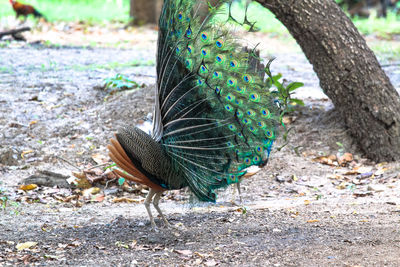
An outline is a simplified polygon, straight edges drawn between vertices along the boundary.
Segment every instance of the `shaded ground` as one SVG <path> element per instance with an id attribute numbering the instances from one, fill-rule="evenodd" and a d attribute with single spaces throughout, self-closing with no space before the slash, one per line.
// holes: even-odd
<path id="1" fill-rule="evenodd" d="M 116 128 L 126 123 L 136 124 L 151 112 L 154 94 L 151 86 L 110 95 L 103 89 L 104 79 L 122 73 L 146 85 L 154 83 L 154 62 L 155 32 L 148 31 L 143 34 L 136 32 L 137 46 L 133 41 L 131 49 L 66 47 L 50 48 L 41 44 L 30 47 L 9 46 L 0 50 L 0 186 L 9 198 L 9 204 L 0 216 L 0 265 L 13 266 L 25 263 L 44 265 L 114 266 L 187 265 L 225 266 L 230 265 L 259 266 L 400 266 L 400 163 L 374 163 L 363 158 L 352 141 L 329 101 L 319 89 L 318 81 L 306 59 L 299 52 L 284 53 L 277 51 L 273 71 L 306 84 L 298 95 L 308 104 L 288 118 L 289 127 L 293 127 L 288 145 L 280 151 L 274 151 L 269 164 L 263 171 L 242 183 L 243 205 L 235 206 L 230 200 L 237 197 L 231 188 L 221 194 L 218 204 L 204 204 L 188 201 L 189 196 L 184 192 L 170 192 L 164 197 L 161 207 L 176 229 L 151 233 L 143 204 L 112 203 L 114 198 L 124 196 L 142 201 L 144 191 L 137 194 L 122 191 L 114 185 L 115 192 L 106 194 L 103 201 L 88 201 L 79 209 L 72 203 L 48 197 L 38 198 L 31 204 L 34 195 L 52 194 L 47 187 L 25 192 L 16 189 L 22 180 L 40 170 L 48 170 L 70 176 L 72 171 L 96 165 L 92 155 L 107 155 L 106 145 Z M 318 156 L 341 155 L 345 152 L 353 153 L 354 159 L 341 168 L 337 163 L 324 166 Z M 400 86 L 398 67 L 389 65 L 385 69 L 398 90 Z M 29 249 L 18 251 L 15 245 L 30 241 L 38 243 Z M 281 45 L 278 40 L 263 36 L 263 43 Z M 397 60 L 383 56 L 382 60 L 385 64 Z M 73 193 L 68 189 L 62 189 L 66 196 Z"/>

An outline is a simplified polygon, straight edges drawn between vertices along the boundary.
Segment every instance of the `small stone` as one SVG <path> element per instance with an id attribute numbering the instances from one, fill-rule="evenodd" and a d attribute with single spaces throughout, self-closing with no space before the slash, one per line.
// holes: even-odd
<path id="1" fill-rule="evenodd" d="M 380 192 L 382 192 L 386 190 L 386 186 L 382 185 L 369 185 L 367 189 L 371 191 Z"/>

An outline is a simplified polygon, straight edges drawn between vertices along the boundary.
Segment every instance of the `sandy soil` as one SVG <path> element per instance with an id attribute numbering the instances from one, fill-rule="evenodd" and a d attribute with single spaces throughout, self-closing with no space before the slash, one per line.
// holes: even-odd
<path id="1" fill-rule="evenodd" d="M 145 191 L 140 189 L 132 193 L 124 191 L 117 185 L 105 188 L 104 184 L 96 184 L 104 198 L 100 200 L 86 199 L 81 208 L 64 199 L 73 194 L 73 189 L 40 186 L 34 190 L 25 192 L 17 189 L 23 180 L 41 170 L 50 171 L 70 177 L 72 171 L 81 170 L 97 164 L 94 160 L 100 155 L 107 159 L 106 145 L 116 128 L 124 124 L 136 124 L 151 112 L 153 102 L 154 64 L 154 38 L 147 38 L 148 46 L 132 44 L 131 49 L 110 48 L 50 47 L 38 44 L 29 46 L 12 44 L 0 50 L 0 195 L 9 199 L 7 207 L 0 210 L 0 266 L 32 265 L 49 266 L 152 266 L 156 265 L 185 266 L 400 266 L 400 162 L 388 163 L 376 163 L 363 158 L 331 104 L 319 88 L 317 78 L 303 55 L 296 52 L 276 54 L 273 71 L 283 73 L 285 77 L 306 83 L 297 96 L 305 100 L 306 106 L 295 111 L 288 119 L 289 127 L 293 128 L 289 137 L 289 144 L 279 151 L 274 150 L 268 166 L 255 176 L 242 182 L 243 203 L 239 203 L 238 196 L 233 187 L 221 193 L 217 204 L 197 203 L 186 191 L 170 192 L 163 197 L 161 205 L 174 229 L 163 229 L 161 220 L 155 220 L 160 227 L 158 232 L 152 232 L 142 203 L 113 203 L 116 197 L 126 197 L 142 202 Z M 103 88 L 104 78 L 112 77 L 117 73 L 122 73 L 147 86 L 139 89 L 111 94 Z M 341 156 L 345 152 L 351 153 L 354 159 L 341 166 L 336 162 L 322 165 L 323 156 L 336 155 Z M 396 88 L 400 88 L 400 75 L 394 67 L 388 66 L 386 70 Z M 26 242 L 37 242 L 23 251 L 15 247 Z M 153 31 L 145 35 L 155 36 Z"/>

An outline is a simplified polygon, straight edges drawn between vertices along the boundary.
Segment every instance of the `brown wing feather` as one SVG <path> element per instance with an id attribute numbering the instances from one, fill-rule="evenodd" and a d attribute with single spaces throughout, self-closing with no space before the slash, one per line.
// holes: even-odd
<path id="1" fill-rule="evenodd" d="M 134 181 L 134 182 L 146 185 L 151 188 L 157 191 L 165 191 L 165 189 L 158 185 L 150 181 L 144 174 L 139 171 L 131 161 L 127 155 L 122 147 L 116 139 L 110 139 L 111 144 L 108 145 L 109 153 L 110 158 L 121 168 L 128 173 L 124 173 L 118 170 L 113 170 L 116 174 L 123 177 L 128 180 Z"/>

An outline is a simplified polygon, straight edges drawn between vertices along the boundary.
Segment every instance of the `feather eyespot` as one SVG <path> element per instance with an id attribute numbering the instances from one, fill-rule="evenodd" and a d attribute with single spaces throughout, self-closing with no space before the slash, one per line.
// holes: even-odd
<path id="1" fill-rule="evenodd" d="M 197 83 L 198 85 L 202 85 L 203 84 L 203 80 L 199 79 L 198 78 Z"/>
<path id="2" fill-rule="evenodd" d="M 200 70 L 201 73 L 206 73 L 208 70 L 206 66 L 205 65 L 201 65 Z"/>
<path id="3" fill-rule="evenodd" d="M 204 33 L 201 33 L 201 37 L 202 41 L 207 41 L 208 39 L 208 34 L 206 32 L 202 32 Z"/>
<path id="4" fill-rule="evenodd" d="M 225 109 L 228 111 L 233 111 L 233 109 L 231 105 L 227 104 L 226 106 L 225 104 Z"/>
<path id="5" fill-rule="evenodd" d="M 254 102 L 259 102 L 260 101 L 260 97 L 257 93 L 254 93 L 250 94 L 250 100 Z"/>
<path id="6" fill-rule="evenodd" d="M 255 135 L 258 131 L 258 129 L 253 127 L 254 126 L 249 126 L 248 128 L 250 132 L 254 133 Z"/>
<path id="7" fill-rule="evenodd" d="M 257 123 L 258 128 L 259 127 L 262 128 L 262 129 L 266 127 L 266 124 L 264 122 L 260 121 Z"/>
<path id="8" fill-rule="evenodd" d="M 186 35 L 187 37 L 191 36 L 192 32 L 192 29 L 191 31 L 190 26 L 186 31 Z"/>
<path id="9" fill-rule="evenodd" d="M 271 130 L 267 130 L 266 132 L 265 130 L 265 134 L 267 138 L 273 138 L 273 132 Z"/>
<path id="10" fill-rule="evenodd" d="M 238 64 L 236 60 L 234 60 L 230 62 L 230 66 L 233 70 L 234 69 L 238 67 Z"/>
<path id="11" fill-rule="evenodd" d="M 231 124 L 228 126 L 231 131 L 236 131 L 236 127 L 232 124 Z"/>
<path id="12" fill-rule="evenodd" d="M 247 115 L 252 116 L 256 115 L 254 114 L 256 113 L 252 110 L 247 110 L 246 114 L 247 112 Z"/>
<path id="13" fill-rule="evenodd" d="M 229 101 L 233 101 L 235 98 L 232 94 L 228 94 L 226 97 L 227 100 Z"/>
<path id="14" fill-rule="evenodd" d="M 227 85 L 230 86 L 236 86 L 237 82 L 236 79 L 232 78 L 231 78 L 227 80 Z"/>
<path id="15" fill-rule="evenodd" d="M 245 74 L 244 76 L 243 74 L 243 78 L 244 82 L 248 83 L 252 82 L 252 77 L 249 75 Z"/>
<path id="16" fill-rule="evenodd" d="M 178 20 L 182 20 L 183 16 L 182 12 L 179 12 L 178 16 Z"/>
<path id="17" fill-rule="evenodd" d="M 192 66 L 192 60 L 191 59 L 187 59 L 185 62 L 186 67 L 190 69 Z"/>
<path id="18" fill-rule="evenodd" d="M 221 74 L 217 71 L 216 70 L 213 74 L 213 78 L 221 78 L 222 74 Z"/>
<path id="19" fill-rule="evenodd" d="M 239 118 L 241 118 L 243 115 L 242 111 L 238 110 L 237 109 L 236 116 Z"/>
<path id="20" fill-rule="evenodd" d="M 259 164 L 260 158 L 261 157 L 256 156 L 254 156 L 253 159 L 253 163 L 257 164 L 258 162 Z"/>
<path id="21" fill-rule="evenodd" d="M 262 109 L 261 111 L 262 117 L 266 118 L 269 117 L 270 113 L 268 109 Z"/>
<path id="22" fill-rule="evenodd" d="M 246 165 L 250 165 L 251 163 L 251 162 L 250 158 L 247 158 L 246 156 L 245 160 L 244 160 Z"/>
<path id="23" fill-rule="evenodd" d="M 222 48 L 224 45 L 224 41 L 220 39 L 218 39 L 215 44 L 217 44 L 215 45 L 219 48 Z"/>
<path id="24" fill-rule="evenodd" d="M 219 63 L 223 63 L 225 61 L 225 57 L 222 55 L 217 55 L 216 58 L 216 62 Z"/>
<path id="25" fill-rule="evenodd" d="M 192 46 L 188 45 L 187 48 L 187 50 L 189 54 L 192 53 Z"/>
<path id="26" fill-rule="evenodd" d="M 222 91 L 221 90 L 219 86 L 216 86 L 215 89 L 215 93 L 218 94 Z"/>

